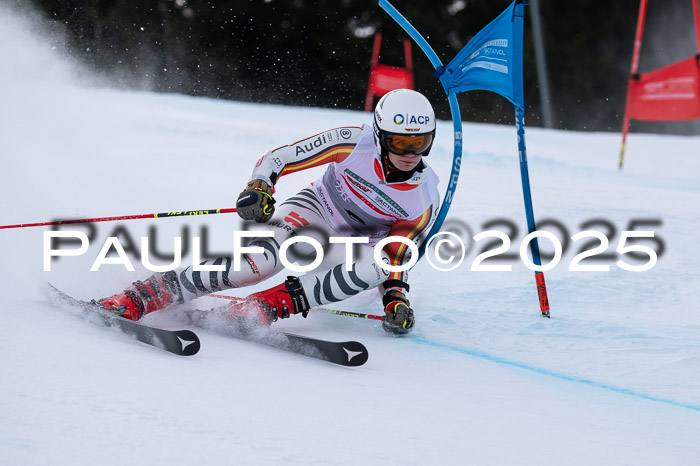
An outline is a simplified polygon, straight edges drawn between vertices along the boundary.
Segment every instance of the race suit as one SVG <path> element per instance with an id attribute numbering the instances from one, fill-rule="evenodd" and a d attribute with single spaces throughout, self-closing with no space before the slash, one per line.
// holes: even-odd
<path id="1" fill-rule="evenodd" d="M 189 267 L 177 273 L 185 300 L 224 289 L 248 286 L 269 278 L 284 268 L 279 259 L 280 246 L 285 240 L 299 235 L 310 236 L 330 250 L 329 237 L 338 236 L 368 238 L 368 244 L 357 246 L 351 270 L 346 269 L 344 248 L 341 244 L 343 253 L 331 253 L 320 267 L 298 277 L 312 306 L 336 302 L 381 285 L 383 290 L 396 289 L 406 293 L 409 288 L 406 272 L 389 272 L 375 263 L 373 246 L 386 236 L 403 236 L 420 246 L 436 217 L 438 198 L 438 177 L 423 160 L 409 179 L 389 183 L 375 144 L 372 127 L 365 125 L 361 127 L 338 127 L 267 152 L 258 160 L 251 174 L 251 179 L 260 179 L 273 186 L 285 175 L 326 164 L 330 165 L 323 176 L 278 206 L 271 220 L 260 228 L 274 231 L 274 237 L 255 238 L 248 246 L 260 247 L 263 252 L 243 254 L 243 267 L 237 272 L 232 269 L 230 257 L 204 263 L 226 266 L 223 272 L 196 272 Z M 410 249 L 404 243 L 394 242 L 383 247 L 382 260 L 393 266 L 405 264 L 410 258 Z M 301 242 L 294 247 L 298 259 L 313 258 L 317 253 L 309 244 Z"/>

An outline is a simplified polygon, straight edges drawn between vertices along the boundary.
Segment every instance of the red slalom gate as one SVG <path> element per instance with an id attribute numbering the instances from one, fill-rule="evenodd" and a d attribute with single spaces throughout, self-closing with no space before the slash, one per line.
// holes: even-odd
<path id="1" fill-rule="evenodd" d="M 630 119 L 646 121 L 680 121 L 700 118 L 700 12 L 697 0 L 692 0 L 697 52 L 695 55 L 680 61 L 647 73 L 638 73 L 640 53 L 648 0 L 641 0 L 634 45 L 622 131 L 622 142 L 619 159 L 619 169 L 623 165 L 626 142 Z"/>

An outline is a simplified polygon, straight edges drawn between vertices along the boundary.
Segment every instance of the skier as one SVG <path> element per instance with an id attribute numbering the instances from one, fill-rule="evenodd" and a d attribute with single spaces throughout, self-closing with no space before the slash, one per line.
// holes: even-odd
<path id="1" fill-rule="evenodd" d="M 291 276 L 278 286 L 249 295 L 244 301 L 233 303 L 227 311 L 233 316 L 251 318 L 264 325 L 300 312 L 305 318 L 311 307 L 344 300 L 362 291 L 378 287 L 383 294 L 383 328 L 390 333 L 403 334 L 411 331 L 415 321 L 413 310 L 406 295 L 409 289 L 406 272 L 389 272 L 375 263 L 373 246 L 386 236 L 402 236 L 420 244 L 436 218 L 438 198 L 438 177 L 422 158 L 430 153 L 435 134 L 435 114 L 427 98 L 413 90 L 399 89 L 382 96 L 375 109 L 373 126 L 335 128 L 267 152 L 257 161 L 249 181 L 237 200 L 237 212 L 242 219 L 264 224 L 275 236 L 254 238 L 247 247 L 258 247 L 260 252 L 243 254 L 240 270 L 235 272 L 230 258 L 221 258 L 201 264 L 223 267 L 223 271 L 194 271 L 192 267 L 153 275 L 143 282 L 138 281 L 121 293 L 97 302 L 107 309 L 134 320 L 173 303 L 180 303 L 221 290 L 249 286 L 269 278 L 284 268 L 280 260 L 280 246 L 286 240 L 301 234 L 315 238 L 329 250 L 329 237 L 368 237 L 367 244 L 359 244 L 349 272 L 343 260 L 335 260 L 331 253 L 321 267 L 297 277 Z M 275 208 L 274 187 L 282 176 L 324 164 L 330 164 L 323 176 Z M 412 253 L 405 244 L 393 242 L 384 246 L 381 256 L 385 263 L 395 266 L 407 263 Z M 296 246 L 301 257 L 314 258 L 317 253 L 309 243 L 299 242 Z"/>

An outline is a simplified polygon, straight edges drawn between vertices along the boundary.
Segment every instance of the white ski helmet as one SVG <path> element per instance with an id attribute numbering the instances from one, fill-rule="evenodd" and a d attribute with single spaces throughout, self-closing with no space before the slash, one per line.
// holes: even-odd
<path id="1" fill-rule="evenodd" d="M 410 153 L 427 156 L 432 146 L 435 134 L 435 118 L 433 109 L 427 98 L 420 93 L 409 89 L 397 89 L 385 94 L 376 105 L 374 113 L 374 128 L 375 142 L 383 157 L 387 156 L 389 151 L 398 155 Z"/>

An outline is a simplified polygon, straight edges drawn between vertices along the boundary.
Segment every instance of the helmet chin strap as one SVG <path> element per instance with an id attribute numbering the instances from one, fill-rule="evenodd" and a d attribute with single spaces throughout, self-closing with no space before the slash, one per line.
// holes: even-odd
<path id="1" fill-rule="evenodd" d="M 385 178 L 388 183 L 400 182 L 404 182 L 410 179 L 417 172 L 422 172 L 425 166 L 422 160 L 411 170 L 407 171 L 403 171 L 393 165 L 393 164 L 389 158 L 389 153 L 387 149 L 380 147 L 380 157 L 382 168 Z"/>

